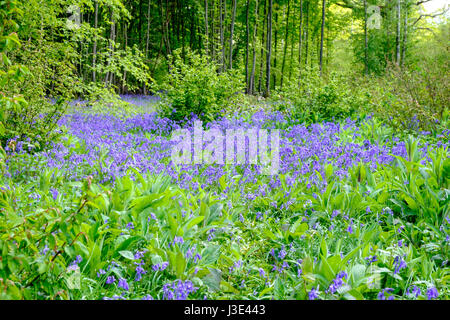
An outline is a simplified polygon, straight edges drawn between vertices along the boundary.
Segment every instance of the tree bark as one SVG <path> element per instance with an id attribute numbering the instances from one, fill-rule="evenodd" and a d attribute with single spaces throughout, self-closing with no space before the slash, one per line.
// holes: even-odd
<path id="1" fill-rule="evenodd" d="M 405 4 L 404 17 L 404 33 L 402 50 L 401 65 L 404 66 L 405 62 L 406 53 L 407 47 L 408 26 L 408 9 L 407 4 Z"/>
<path id="2" fill-rule="evenodd" d="M 365 57 L 364 61 L 365 67 L 365 75 L 368 75 L 368 41 L 367 22 L 367 0 L 364 0 L 364 29 L 365 47 L 364 51 Z"/>
<path id="3" fill-rule="evenodd" d="M 205 54 L 208 55 L 209 41 L 208 24 L 208 0 L 205 0 L 205 47 Z"/>
<path id="4" fill-rule="evenodd" d="M 284 74 L 286 59 L 287 49 L 288 43 L 289 27 L 290 7 L 290 0 L 288 0 L 287 14 L 286 21 L 285 39 L 283 56 L 281 74 L 281 81 L 280 86 L 281 90 L 283 88 Z"/>
<path id="5" fill-rule="evenodd" d="M 400 29 L 401 23 L 401 7 L 400 0 L 397 0 L 397 23 L 396 42 L 396 61 L 397 65 L 400 65 L 400 37 L 401 27 Z"/>
<path id="6" fill-rule="evenodd" d="M 268 20 L 267 41 L 267 47 L 266 74 L 266 85 L 265 98 L 269 97 L 270 93 L 270 86 L 271 58 L 272 36 L 272 14 L 273 0 L 269 0 L 268 16 Z"/>
<path id="7" fill-rule="evenodd" d="M 303 30 L 303 0 L 300 0 L 300 17 L 299 36 L 299 56 L 298 60 L 299 72 L 299 82 L 301 77 L 301 73 L 302 49 Z"/>
<path id="8" fill-rule="evenodd" d="M 320 49 L 319 66 L 320 74 L 322 77 L 323 63 L 323 51 L 324 33 L 325 26 L 326 10 L 326 0 L 323 0 L 322 5 L 322 21 L 321 32 Z"/>
<path id="9" fill-rule="evenodd" d="M 109 50 L 110 50 L 109 59 L 107 64 L 107 68 L 111 65 L 111 61 L 113 57 L 114 50 L 115 36 L 115 21 L 113 9 L 111 9 L 111 27 L 110 31 Z M 111 72 L 107 72 L 106 74 L 105 81 L 105 86 L 108 86 L 108 84 L 111 84 L 113 80 L 113 76 Z"/>
<path id="10" fill-rule="evenodd" d="M 146 41 L 145 50 L 145 59 L 148 59 L 149 46 L 150 30 L 150 22 L 151 4 L 151 0 L 148 1 L 147 20 Z M 143 86 L 143 92 L 145 96 L 147 93 L 147 88 L 145 83 Z"/>
<path id="11" fill-rule="evenodd" d="M 276 71 L 277 65 L 278 47 L 278 13 L 279 12 L 275 11 L 275 26 L 274 35 L 275 39 L 274 48 L 274 59 L 273 66 Z M 273 72 L 273 83 L 275 87 L 276 85 L 276 72 Z M 284 18 L 285 13 L 283 10 L 283 20 Z"/>
<path id="12" fill-rule="evenodd" d="M 220 70 L 222 73 L 225 69 L 224 64 L 225 64 L 225 60 L 224 41 L 224 30 L 223 11 L 223 1 L 225 0 L 221 0 L 220 3 L 220 10 L 219 14 L 220 22 L 220 37 L 221 53 Z"/>
<path id="13" fill-rule="evenodd" d="M 232 69 L 233 48 L 233 39 L 235 22 L 236 12 L 236 0 L 233 0 L 233 8 L 232 17 L 231 28 L 229 48 L 229 69 Z"/>
<path id="14" fill-rule="evenodd" d="M 247 0 L 246 13 L 246 61 L 245 65 L 246 83 L 246 93 L 248 93 L 249 81 L 249 10 L 250 0 Z"/>
<path id="15" fill-rule="evenodd" d="M 254 87 L 255 74 L 256 60 L 256 45 L 258 26 L 258 20 L 259 22 L 258 15 L 258 0 L 256 0 L 255 9 L 255 23 L 253 35 L 253 39 L 252 44 L 253 42 L 252 55 L 252 60 L 253 58 L 252 65 L 252 69 L 250 78 L 249 89 L 249 94 L 253 94 L 255 88 Z"/>
<path id="16" fill-rule="evenodd" d="M 94 84 L 96 81 L 96 68 L 97 48 L 97 38 L 98 18 L 98 0 L 96 0 L 95 3 L 94 23 L 95 32 L 94 36 L 93 53 L 93 73 L 92 75 Z"/>
<path id="17" fill-rule="evenodd" d="M 265 35 L 266 23 L 267 1 L 269 0 L 264 0 L 263 22 L 262 34 L 261 43 L 261 50 L 260 57 L 261 55 L 260 66 L 258 84 L 258 92 L 261 93 L 262 91 L 262 83 L 263 71 L 264 53 Z"/>
<path id="18" fill-rule="evenodd" d="M 308 61 L 308 51 L 309 43 L 309 2 L 307 2 L 306 5 L 306 24 L 305 37 L 306 41 L 305 50 L 305 67 L 307 67 Z"/>

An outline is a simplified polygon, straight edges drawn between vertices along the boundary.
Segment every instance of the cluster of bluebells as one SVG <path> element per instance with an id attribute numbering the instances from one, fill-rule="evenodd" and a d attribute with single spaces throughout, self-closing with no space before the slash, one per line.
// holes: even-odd
<path id="1" fill-rule="evenodd" d="M 392 294 L 394 291 L 394 289 L 390 288 L 385 288 L 380 291 L 377 296 L 378 300 L 394 300 L 394 296 Z M 386 295 L 387 293 L 387 297 Z"/>
<path id="2" fill-rule="evenodd" d="M 399 273 L 401 269 L 405 269 L 407 266 L 406 262 L 404 261 L 403 257 L 399 256 L 396 256 L 394 259 L 394 274 L 395 274 Z"/>
<path id="3" fill-rule="evenodd" d="M 68 270 L 76 270 L 78 268 L 78 264 L 82 262 L 83 259 L 82 258 L 80 255 L 77 255 L 75 260 L 69 265 Z"/>
<path id="4" fill-rule="evenodd" d="M 421 295 L 421 289 L 415 285 L 414 285 L 410 287 L 409 287 L 406 292 L 408 296 L 413 296 L 417 298 L 418 297 Z"/>
<path id="5" fill-rule="evenodd" d="M 308 300 L 314 300 L 318 298 L 319 296 L 319 286 L 316 287 L 318 288 L 313 287 L 308 293 Z"/>
<path id="6" fill-rule="evenodd" d="M 199 289 L 195 287 L 194 287 L 193 283 L 189 280 L 184 281 L 177 279 L 179 280 L 176 280 L 172 283 L 165 284 L 163 287 L 163 299 L 168 300 L 187 300 L 189 295 L 190 294 L 195 292 Z"/>
<path id="7" fill-rule="evenodd" d="M 332 294 L 336 293 L 338 289 L 344 285 L 344 283 L 343 279 L 347 279 L 348 277 L 347 273 L 344 271 L 340 271 L 342 272 L 339 272 L 335 279 L 332 282 L 329 287 L 325 292 L 331 294 Z"/>
<path id="8" fill-rule="evenodd" d="M 271 249 L 270 254 L 274 259 L 273 269 L 270 271 L 275 272 L 273 271 L 281 273 L 283 272 L 285 268 L 289 267 L 288 263 L 285 261 L 282 260 L 286 257 L 287 253 L 285 249 L 284 245 L 283 245 L 280 250 L 276 253 L 274 248 Z M 283 262 L 280 268 L 277 264 L 277 262 L 280 263 L 278 262 L 283 261 Z"/>
<path id="9" fill-rule="evenodd" d="M 114 182 L 116 178 L 125 175 L 131 166 L 149 174 L 164 174 L 172 178 L 181 188 L 194 189 L 201 186 L 191 178 L 198 175 L 204 179 L 202 187 L 216 183 L 220 177 L 226 174 L 226 165 L 215 164 L 210 166 L 205 170 L 199 170 L 203 164 L 181 165 L 178 171 L 169 160 L 174 143 L 170 138 L 170 134 L 173 130 L 180 129 L 180 125 L 166 118 L 160 118 L 156 112 L 140 114 L 125 118 L 111 115 L 97 115 L 75 112 L 62 118 L 59 124 L 67 127 L 70 134 L 83 141 L 85 151 L 81 153 L 73 152 L 74 145 L 62 142 L 54 143 L 50 150 L 39 153 L 41 160 L 38 165 L 60 169 L 70 180 L 80 180 L 87 174 L 98 177 L 101 182 Z M 345 123 L 326 122 L 308 125 L 291 125 L 280 131 L 280 172 L 284 174 L 289 173 L 289 178 L 287 182 L 289 187 L 299 182 L 306 182 L 309 187 L 316 186 L 323 191 L 326 185 L 319 176 L 325 173 L 324 165 L 330 163 L 336 168 L 335 172 L 336 177 L 347 177 L 348 169 L 361 162 L 368 164 L 372 170 L 380 165 L 392 163 L 394 156 L 407 156 L 405 143 L 397 141 L 385 141 L 381 143 L 366 141 L 357 142 L 360 138 L 359 129 L 356 122 L 348 119 Z M 224 132 L 228 129 L 270 129 L 288 122 L 288 117 L 278 112 L 267 112 L 261 111 L 256 113 L 248 120 L 236 115 L 230 118 L 220 118 L 208 124 L 206 128 L 216 128 Z M 243 183 L 257 181 L 262 168 L 259 164 L 251 169 L 245 164 Z M 276 180 L 255 191 L 250 197 L 264 196 L 270 192 L 281 187 L 281 181 Z M 354 137 L 352 142 L 342 141 L 340 134 L 343 130 Z M 183 126 L 192 133 L 194 129 L 194 122 L 198 119 L 194 117 Z M 109 165 L 105 166 L 97 160 L 103 156 L 102 150 L 109 150 L 104 160 Z M 281 209 L 286 209 L 296 200 L 292 199 L 281 205 Z M 14 152 L 19 154 L 23 152 L 18 142 Z M 230 169 L 236 174 L 238 164 Z M 19 174 L 22 169 L 17 169 L 12 175 Z"/>
<path id="10" fill-rule="evenodd" d="M 374 256 L 370 256 L 365 258 L 367 261 L 369 265 L 373 263 L 378 261 L 378 259 L 376 255 L 372 255 Z"/>
<path id="11" fill-rule="evenodd" d="M 141 251 L 137 251 L 134 255 L 134 259 L 140 261 L 135 261 L 134 264 L 136 265 L 135 272 L 136 272 L 135 279 L 136 282 L 140 281 L 142 279 L 142 275 L 147 273 L 147 272 L 143 267 L 145 263 L 143 259 L 141 259 L 145 256 L 143 255 L 148 251 L 145 249 Z"/>
<path id="12" fill-rule="evenodd" d="M 156 272 L 157 271 L 163 271 L 168 267 L 169 263 L 167 262 L 161 262 L 163 263 L 159 263 L 152 265 L 152 270 Z"/>
<path id="13" fill-rule="evenodd" d="M 179 236 L 175 236 L 173 241 L 172 242 L 168 242 L 168 247 L 170 248 L 171 246 L 175 246 L 177 244 L 183 244 L 184 242 L 184 241 L 183 237 Z"/>

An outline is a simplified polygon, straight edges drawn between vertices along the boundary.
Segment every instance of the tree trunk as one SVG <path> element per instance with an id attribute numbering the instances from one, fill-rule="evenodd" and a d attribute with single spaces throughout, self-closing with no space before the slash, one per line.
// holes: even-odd
<path id="1" fill-rule="evenodd" d="M 364 29 L 365 47 L 365 51 L 364 49 L 365 57 L 364 61 L 365 67 L 365 75 L 368 75 L 368 42 L 367 23 L 367 0 L 364 0 Z"/>
<path id="2" fill-rule="evenodd" d="M 286 22 L 285 39 L 284 48 L 283 57 L 281 73 L 281 81 L 280 86 L 281 90 L 283 88 L 284 74 L 286 60 L 287 48 L 288 43 L 289 27 L 290 6 L 290 0 L 288 0 L 288 4 Z"/>
<path id="3" fill-rule="evenodd" d="M 303 0 L 300 0 L 300 17 L 299 36 L 299 56 L 298 60 L 299 72 L 299 80 L 300 82 L 301 75 L 301 71 L 302 49 L 303 28 Z"/>
<path id="4" fill-rule="evenodd" d="M 402 50 L 401 65 L 404 66 L 405 62 L 406 52 L 407 48 L 407 44 L 408 26 L 408 9 L 407 4 L 405 4 L 404 17 L 404 33 Z"/>
<path id="5" fill-rule="evenodd" d="M 261 43 L 261 50 L 260 57 L 261 55 L 260 65 L 258 85 L 258 92 L 261 93 L 262 91 L 262 83 L 263 71 L 264 53 L 265 35 L 266 21 L 266 17 L 267 1 L 269 0 L 264 0 L 263 22 L 262 34 Z"/>
<path id="6" fill-rule="evenodd" d="M 138 27 L 138 31 L 139 47 L 141 46 L 142 42 L 142 16 L 143 16 L 142 12 L 143 4 L 143 0 L 139 0 L 139 14 Z"/>
<path id="7" fill-rule="evenodd" d="M 124 45 L 125 51 L 128 45 L 128 38 L 127 29 L 127 25 L 128 24 L 124 23 L 123 31 L 124 41 L 125 43 Z M 128 71 L 124 70 L 122 82 L 122 94 L 125 94 L 126 86 L 127 72 Z"/>
<path id="8" fill-rule="evenodd" d="M 246 13 L 246 61 L 245 65 L 246 83 L 246 93 L 248 93 L 249 81 L 249 10 L 250 0 L 247 0 Z"/>
<path id="9" fill-rule="evenodd" d="M 148 1 L 147 19 L 147 23 L 146 38 L 145 55 L 145 59 L 148 59 L 149 43 L 150 33 L 150 22 L 151 4 L 151 0 Z M 144 95 L 147 95 L 147 88 L 145 83 L 143 86 L 143 91 Z"/>
<path id="10" fill-rule="evenodd" d="M 306 41 L 305 52 L 305 67 L 307 67 L 308 61 L 308 56 L 309 38 L 309 2 L 307 2 L 306 7 L 306 24 L 305 37 Z"/>
<path id="11" fill-rule="evenodd" d="M 216 61 L 216 56 L 215 47 L 216 43 L 215 38 L 215 0 L 212 1 L 211 12 L 211 32 L 210 39 L 211 45 L 210 43 L 211 49 L 211 59 L 214 61 Z"/>
<path id="12" fill-rule="evenodd" d="M 275 38 L 274 49 L 274 59 L 273 66 L 276 71 L 277 65 L 278 47 L 278 13 L 276 9 L 275 14 L 275 27 L 274 34 Z M 276 72 L 273 72 L 273 83 L 275 87 L 276 85 Z M 283 20 L 285 14 L 283 10 Z"/>
<path id="13" fill-rule="evenodd" d="M 253 43 L 252 55 L 253 59 L 252 64 L 252 69 L 250 78 L 249 89 L 249 94 L 253 94 L 254 90 L 255 71 L 256 63 L 256 46 L 258 23 L 259 19 L 258 18 L 258 0 L 256 0 L 255 9 L 255 23 L 253 35 L 253 39 L 252 43 Z"/>
<path id="14" fill-rule="evenodd" d="M 270 82 L 271 62 L 271 58 L 272 36 L 272 14 L 273 0 L 269 0 L 268 17 L 267 43 L 267 47 L 266 74 L 266 85 L 265 98 L 269 97 L 270 93 Z"/>
<path id="15" fill-rule="evenodd" d="M 208 55 L 209 40 L 208 25 L 208 0 L 205 0 L 205 47 L 205 54 Z"/>
<path id="16" fill-rule="evenodd" d="M 326 0 L 323 0 L 322 5 L 322 20 L 321 33 L 320 48 L 319 67 L 320 71 L 320 75 L 322 76 L 323 62 L 323 51 L 324 33 L 325 26 L 326 8 Z"/>
<path id="17" fill-rule="evenodd" d="M 289 75 L 288 77 L 289 81 L 291 80 L 292 72 L 293 58 L 295 37 L 294 39 L 294 32 L 292 32 L 291 37 L 291 43 L 290 54 L 289 71 Z M 294 19 L 292 29 L 295 30 L 295 21 Z"/>
<path id="18" fill-rule="evenodd" d="M 400 37 L 401 27 L 400 29 L 401 23 L 401 7 L 400 0 L 397 0 L 397 23 L 396 42 L 396 61 L 397 65 L 400 65 Z"/>
<path id="19" fill-rule="evenodd" d="M 223 72 L 225 69 L 224 65 L 225 61 L 224 44 L 224 30 L 223 11 L 223 1 L 225 0 L 221 0 L 220 3 L 220 10 L 219 14 L 220 22 L 220 41 L 221 49 L 220 68 L 220 72 Z"/>
<path id="20" fill-rule="evenodd" d="M 111 64 L 111 63 L 113 56 L 114 51 L 115 35 L 115 19 L 113 14 L 113 10 L 111 8 L 111 25 L 110 34 L 109 49 L 110 53 L 108 62 L 107 65 L 108 69 Z M 113 79 L 112 73 L 107 71 L 105 79 L 105 86 L 107 86 L 112 83 Z"/>
<path id="21" fill-rule="evenodd" d="M 233 41 L 234 29 L 236 13 L 236 0 L 233 0 L 233 7 L 232 18 L 231 27 L 230 40 L 229 47 L 230 45 L 229 52 L 229 69 L 232 69 L 233 48 Z"/>
<path id="22" fill-rule="evenodd" d="M 98 0 L 96 0 L 95 3 L 94 23 L 95 32 L 94 36 L 93 53 L 93 73 L 92 75 L 94 84 L 96 81 L 96 68 L 97 48 L 97 38 L 98 18 Z"/>

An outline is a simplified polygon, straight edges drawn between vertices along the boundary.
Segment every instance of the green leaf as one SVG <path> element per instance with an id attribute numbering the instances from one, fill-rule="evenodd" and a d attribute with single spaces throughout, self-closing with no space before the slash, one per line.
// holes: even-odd
<path id="1" fill-rule="evenodd" d="M 222 282 L 222 273 L 219 269 L 209 268 L 207 269 L 211 272 L 209 272 L 206 276 L 202 278 L 202 281 L 207 285 L 209 290 L 214 291 L 220 291 L 220 287 L 221 283 L 223 286 L 224 282 Z M 232 287 L 231 285 L 232 291 L 237 291 Z"/>
<path id="2" fill-rule="evenodd" d="M 119 251 L 119 254 L 124 257 L 130 260 L 134 260 L 134 256 L 132 252 L 127 250 L 122 250 L 124 251 Z"/>

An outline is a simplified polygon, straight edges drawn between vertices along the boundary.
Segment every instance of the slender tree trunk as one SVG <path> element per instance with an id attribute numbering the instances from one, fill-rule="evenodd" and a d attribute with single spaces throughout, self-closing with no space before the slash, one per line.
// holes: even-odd
<path id="1" fill-rule="evenodd" d="M 249 89 L 249 94 L 252 94 L 254 91 L 255 70 L 256 64 L 256 43 L 257 39 L 258 23 L 259 19 L 258 18 L 258 0 L 256 0 L 255 9 L 255 26 L 254 26 L 252 46 L 253 46 L 252 51 L 252 55 L 253 59 L 252 64 L 252 69 L 250 78 Z"/>
<path id="2" fill-rule="evenodd" d="M 93 53 L 93 73 L 92 75 L 94 84 L 96 81 L 96 68 L 97 48 L 97 38 L 98 18 L 98 0 L 96 0 L 95 3 L 94 23 L 95 32 L 94 36 Z"/>
<path id="3" fill-rule="evenodd" d="M 280 86 L 282 90 L 283 87 L 284 78 L 284 74 L 286 59 L 287 49 L 288 43 L 289 27 L 290 7 L 290 0 L 288 0 L 288 4 L 286 22 L 285 39 L 284 48 L 283 57 L 281 73 L 281 81 Z"/>
<path id="4" fill-rule="evenodd" d="M 147 61 L 148 57 L 149 48 L 150 30 L 150 22 L 151 4 L 151 0 L 148 1 L 147 20 L 146 41 L 145 50 L 145 58 Z M 145 83 L 143 86 L 143 91 L 144 95 L 147 95 L 147 88 Z"/>
<path id="5" fill-rule="evenodd" d="M 186 22 L 183 18 L 185 15 L 186 11 L 183 3 L 180 8 L 181 12 L 181 30 L 182 36 L 181 34 L 182 40 L 182 54 L 183 62 L 187 61 L 186 60 L 186 51 L 185 46 L 186 46 L 185 42 L 186 34 Z"/>
<path id="6" fill-rule="evenodd" d="M 139 12 L 138 27 L 138 31 L 139 47 L 141 47 L 142 41 L 142 16 L 143 16 L 142 12 L 143 4 L 143 0 L 139 0 Z"/>
<path id="7" fill-rule="evenodd" d="M 245 66 L 246 82 L 246 93 L 248 93 L 249 89 L 248 90 L 249 86 L 249 12 L 250 0 L 247 0 L 246 13 L 246 62 Z"/>
<path id="8" fill-rule="evenodd" d="M 271 60 L 272 38 L 272 16 L 273 0 L 269 0 L 268 16 L 268 20 L 267 41 L 267 47 L 266 74 L 267 72 L 266 81 L 266 85 L 265 98 L 269 97 L 270 93 L 270 80 L 271 64 Z"/>
<path id="9" fill-rule="evenodd" d="M 190 19 L 189 42 L 189 48 L 192 50 L 194 50 L 195 36 L 195 16 L 193 12 L 192 13 L 192 8 L 189 8 L 188 12 L 189 12 Z"/>
<path id="10" fill-rule="evenodd" d="M 275 39 L 274 48 L 274 58 L 273 67 L 276 71 L 277 65 L 278 47 L 278 12 L 276 9 L 275 14 L 275 26 L 274 35 Z M 276 72 L 272 72 L 273 74 L 273 83 L 275 87 L 276 85 Z M 283 20 L 284 18 L 285 13 L 283 7 Z"/>
<path id="11" fill-rule="evenodd" d="M 292 72 L 293 58 L 295 37 L 294 39 L 294 32 L 292 32 L 291 37 L 291 43 L 290 54 L 289 71 L 289 75 L 288 77 L 289 81 L 291 80 Z M 292 29 L 295 30 L 295 21 L 294 19 Z"/>
<path id="12" fill-rule="evenodd" d="M 128 46 L 128 39 L 127 28 L 127 24 L 125 23 L 124 22 L 123 33 L 125 45 L 125 50 Z M 122 94 L 125 94 L 126 87 L 127 71 L 128 70 L 124 70 L 122 82 Z"/>
<path id="13" fill-rule="evenodd" d="M 220 0 L 220 10 L 219 14 L 220 22 L 220 43 L 221 47 L 220 70 L 222 73 L 225 69 L 224 64 L 225 63 L 224 44 L 224 30 L 223 11 L 223 1 L 225 0 Z"/>
<path id="14" fill-rule="evenodd" d="M 301 68 L 302 54 L 302 48 L 303 30 L 303 0 L 300 0 L 300 17 L 299 36 L 299 55 L 298 59 L 299 73 L 299 82 L 300 80 L 301 76 L 301 72 L 302 66 Z"/>
<path id="15" fill-rule="evenodd" d="M 149 45 L 150 33 L 150 22 L 151 4 L 151 0 L 148 1 L 147 19 L 147 23 L 146 38 L 145 55 L 146 58 L 148 58 Z"/>
<path id="16" fill-rule="evenodd" d="M 404 17 L 404 34 L 403 41 L 402 52 L 401 63 L 403 67 L 405 63 L 406 52 L 407 48 L 407 44 L 408 26 L 408 10 L 407 3 L 405 4 Z"/>
<path id="17" fill-rule="evenodd" d="M 232 18 L 231 27 L 230 40 L 229 47 L 230 45 L 229 52 L 229 69 L 232 69 L 233 50 L 233 39 L 235 22 L 236 12 L 236 0 L 233 0 L 233 7 Z"/>
<path id="18" fill-rule="evenodd" d="M 309 48 L 309 2 L 307 2 L 306 7 L 306 24 L 305 37 L 306 41 L 305 50 L 305 67 L 307 67 L 308 61 L 308 57 L 309 51 L 308 46 Z"/>
<path id="19" fill-rule="evenodd" d="M 115 34 L 115 19 L 113 14 L 113 10 L 111 8 L 111 27 L 110 32 L 109 51 L 110 51 L 109 58 L 107 65 L 108 69 L 111 64 L 114 52 Z M 107 86 L 112 83 L 113 79 L 113 75 L 111 72 L 107 72 L 105 79 L 105 86 Z"/>
<path id="20" fill-rule="evenodd" d="M 367 13 L 367 0 L 364 0 L 364 29 L 365 47 L 365 51 L 364 49 L 365 57 L 364 61 L 365 67 L 365 75 L 368 75 L 368 41 L 367 22 L 367 18 L 368 20 Z"/>
<path id="21" fill-rule="evenodd" d="M 210 43 L 211 49 L 211 56 L 212 60 L 216 62 L 216 50 L 215 27 L 215 0 L 212 1 L 211 12 L 211 26 L 210 39 L 211 45 Z"/>
<path id="22" fill-rule="evenodd" d="M 208 51 L 209 45 L 209 40 L 208 23 L 208 0 L 205 0 L 205 47 L 205 54 L 208 55 L 209 49 Z"/>
<path id="23" fill-rule="evenodd" d="M 400 0 L 397 0 L 397 23 L 396 42 L 396 61 L 397 65 L 400 65 L 400 39 L 401 35 L 400 34 L 401 30 L 400 25 L 401 27 L 401 5 Z"/>
<path id="24" fill-rule="evenodd" d="M 326 0 L 323 0 L 322 5 L 322 20 L 321 33 L 320 48 L 319 67 L 320 71 L 320 75 L 322 76 L 323 62 L 323 52 L 324 34 L 325 25 L 326 11 Z"/>
<path id="25" fill-rule="evenodd" d="M 266 22 L 266 17 L 267 1 L 269 0 L 264 0 L 264 1 L 263 22 L 261 46 L 261 50 L 260 57 L 261 57 L 260 64 L 258 84 L 258 92 L 261 93 L 262 91 L 262 83 L 263 73 L 264 53 L 265 36 Z"/>

